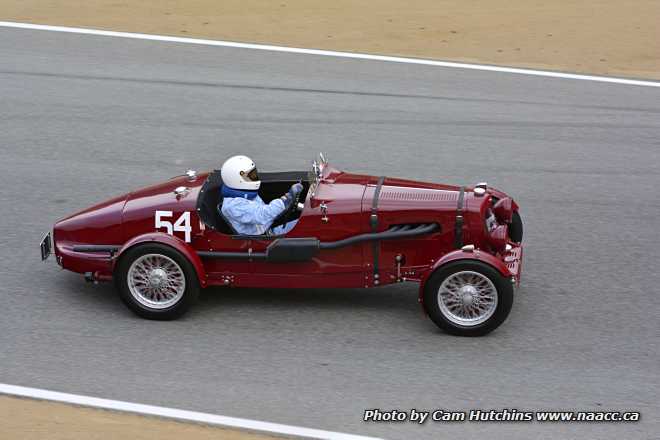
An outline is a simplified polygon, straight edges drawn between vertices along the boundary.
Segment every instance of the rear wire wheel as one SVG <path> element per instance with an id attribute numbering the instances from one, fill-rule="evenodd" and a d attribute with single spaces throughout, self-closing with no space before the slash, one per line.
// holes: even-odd
<path id="1" fill-rule="evenodd" d="M 138 315 L 146 319 L 163 320 L 173 320 L 184 314 L 197 298 L 199 291 L 199 284 L 194 269 L 187 259 L 177 251 L 171 247 L 155 243 L 149 243 L 130 249 L 121 258 L 116 269 L 116 282 L 120 297 L 126 306 Z"/>
<path id="2" fill-rule="evenodd" d="M 461 260 L 446 264 L 435 271 L 426 283 L 424 293 L 424 308 L 433 322 L 448 333 L 460 336 L 482 336 L 492 331 L 501 325 L 510 313 L 513 302 L 513 286 L 510 280 L 503 276 L 491 266 L 476 260 Z"/>

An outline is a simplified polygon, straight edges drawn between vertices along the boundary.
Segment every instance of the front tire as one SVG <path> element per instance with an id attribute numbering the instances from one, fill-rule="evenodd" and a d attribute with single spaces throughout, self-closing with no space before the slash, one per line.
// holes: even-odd
<path id="1" fill-rule="evenodd" d="M 521 217 L 518 211 L 514 211 L 512 215 L 512 220 L 509 226 L 509 237 L 513 242 L 517 243 L 521 243 L 523 238 L 523 225 Z"/>
<path id="2" fill-rule="evenodd" d="M 489 333 L 501 325 L 510 313 L 513 302 L 513 287 L 511 281 L 503 276 L 492 267 L 479 261 L 461 260 L 444 265 L 436 270 L 427 281 L 424 292 L 424 306 L 431 320 L 442 329 L 451 334 L 459 336 L 481 336 Z"/>
<path id="3" fill-rule="evenodd" d="M 115 276 L 120 298 L 126 306 L 139 316 L 147 319 L 160 320 L 171 320 L 182 316 L 195 301 L 199 293 L 199 285 L 195 271 L 187 259 L 177 251 L 170 247 L 156 243 L 149 243 L 130 249 L 121 258 L 116 269 Z"/>

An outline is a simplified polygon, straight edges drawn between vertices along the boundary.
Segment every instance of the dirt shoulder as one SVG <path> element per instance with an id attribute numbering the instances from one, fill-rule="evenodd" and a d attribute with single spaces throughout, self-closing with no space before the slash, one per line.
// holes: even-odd
<path id="1" fill-rule="evenodd" d="M 0 439 L 43 440 L 69 440 L 73 439 L 100 440 L 116 439 L 147 440 L 269 440 L 282 438 L 243 432 L 238 430 L 226 429 L 191 423 L 185 423 L 153 417 L 145 417 L 131 414 L 74 406 L 60 403 L 5 396 L 0 395 L 0 413 L 2 417 L 0 424 Z"/>
<path id="2" fill-rule="evenodd" d="M 542 0 L 421 0 L 406 2 L 395 0 L 186 0 L 88 0 L 84 2 L 68 0 L 0 0 L 0 20 L 98 28 L 125 31 L 276 44 L 280 45 L 419 57 L 631 77 L 660 78 L 660 0 L 638 0 L 627 2 L 616 0 Z"/>

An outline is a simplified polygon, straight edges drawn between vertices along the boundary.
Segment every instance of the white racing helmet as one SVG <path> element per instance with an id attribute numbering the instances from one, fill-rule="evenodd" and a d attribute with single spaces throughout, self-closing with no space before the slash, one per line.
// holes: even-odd
<path id="1" fill-rule="evenodd" d="M 233 189 L 255 191 L 259 189 L 261 184 L 255 163 L 249 157 L 241 155 L 236 155 L 226 160 L 221 168 L 221 176 L 224 184 Z"/>

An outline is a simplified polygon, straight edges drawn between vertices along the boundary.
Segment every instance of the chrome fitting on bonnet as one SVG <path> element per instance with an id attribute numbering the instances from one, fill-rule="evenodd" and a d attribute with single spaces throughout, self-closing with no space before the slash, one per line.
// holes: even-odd
<path id="1" fill-rule="evenodd" d="M 196 170 L 188 169 L 185 173 L 185 174 L 187 177 L 188 181 L 195 181 L 197 178 L 197 172 Z"/>
<path id="2" fill-rule="evenodd" d="M 465 252 L 474 252 L 475 248 L 476 247 L 472 244 L 470 244 L 462 247 L 461 250 Z"/>

